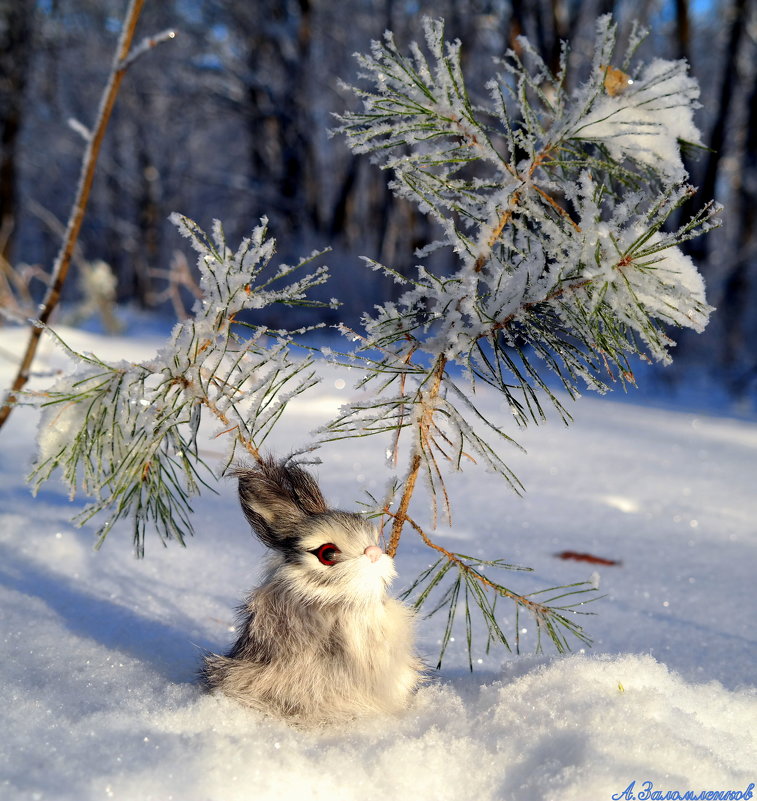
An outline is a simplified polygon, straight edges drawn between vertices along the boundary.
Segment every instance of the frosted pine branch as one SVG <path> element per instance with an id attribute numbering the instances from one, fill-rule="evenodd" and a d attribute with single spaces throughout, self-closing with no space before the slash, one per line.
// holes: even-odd
<path id="1" fill-rule="evenodd" d="M 500 474 L 517 491 L 521 486 L 501 455 L 502 446 L 515 443 L 505 428 L 545 420 L 545 399 L 567 423 L 571 418 L 547 374 L 551 373 L 572 399 L 586 386 L 604 392 L 615 382 L 632 385 L 634 357 L 670 362 L 671 326 L 703 330 L 711 311 L 700 274 L 679 245 L 717 225 L 715 203 L 671 230 L 668 223 L 692 192 L 680 155 L 681 141 L 697 144 L 701 138 L 693 120 L 699 91 L 684 62 L 654 61 L 644 66 L 616 52 L 616 28 L 608 15 L 599 20 L 589 74 L 580 81 L 568 71 L 568 47 L 563 46 L 558 73 L 554 75 L 526 39 L 501 62 L 501 70 L 479 90 L 468 86 L 461 70 L 460 42 L 445 42 L 442 22 L 424 20 L 425 48 L 415 43 L 402 55 L 390 32 L 359 59 L 364 83 L 354 90 L 363 108 L 340 115 L 338 129 L 354 152 L 369 154 L 377 165 L 394 174 L 389 186 L 439 223 L 440 238 L 422 250 L 423 254 L 446 247 L 457 256 L 458 267 L 443 276 L 420 264 L 415 278 L 401 278 L 392 267 L 369 263 L 403 285 L 399 298 L 364 316 L 358 349 L 364 374 L 358 385 L 373 394 L 344 408 L 323 432 L 323 438 L 392 433 L 392 460 L 404 444 L 409 466 L 384 514 L 392 517 L 390 552 L 396 551 L 405 522 L 419 530 L 408 515 L 419 477 L 425 476 L 435 519 L 438 503 L 447 504 L 444 464 L 453 471 L 472 461 Z M 446 587 L 441 604 L 448 612 L 448 636 L 458 603 L 465 601 L 467 627 L 470 622 L 468 602 L 472 597 L 489 621 L 494 614 L 466 578 L 471 576 L 450 556 L 427 580 Z M 477 407 L 476 388 L 481 381 L 501 391 L 512 418 L 492 420 Z M 565 612 L 536 617 L 537 626 L 561 649 L 567 633 L 582 637 Z M 641 41 L 637 31 L 631 50 Z"/>
<path id="2" fill-rule="evenodd" d="M 549 588 L 547 601 L 518 593 L 482 574 L 486 567 L 510 569 L 508 562 L 480 560 L 439 547 L 416 521 L 417 488 L 426 485 L 434 526 L 440 512 L 451 520 L 450 474 L 472 464 L 499 475 L 516 492 L 523 490 L 504 453 L 518 443 L 509 431 L 545 420 L 550 407 L 567 423 L 571 420 L 564 397 L 577 398 L 585 386 L 604 393 L 613 383 L 634 384 L 634 359 L 670 361 L 671 328 L 704 329 L 711 311 L 700 274 L 679 246 L 716 226 L 717 205 L 710 203 L 694 217 L 671 224 L 692 192 L 680 155 L 681 141 L 700 142 L 694 119 L 699 90 L 683 63 L 657 60 L 645 65 L 616 52 L 615 25 L 605 16 L 598 21 L 593 58 L 579 78 L 570 71 L 567 44 L 555 75 L 525 39 L 481 88 L 468 86 L 462 70 L 460 42 L 446 42 L 441 21 L 425 20 L 425 42 L 401 54 L 390 32 L 360 59 L 363 85 L 355 90 L 363 109 L 342 114 L 338 128 L 354 152 L 368 154 L 392 175 L 390 186 L 439 223 L 439 238 L 422 249 L 423 254 L 447 248 L 457 265 L 444 274 L 422 264 L 411 277 L 366 258 L 368 268 L 390 275 L 400 294 L 363 313 L 361 332 L 338 325 L 350 344 L 342 352 L 323 348 L 326 359 L 357 374 L 356 395 L 315 435 L 318 442 L 379 436 L 390 466 L 405 458 L 405 467 L 373 512 L 390 528 L 387 551 L 394 556 L 407 525 L 442 558 L 415 582 L 417 607 L 430 603 L 447 614 L 442 656 L 461 607 L 470 653 L 475 610 L 480 610 L 490 642 L 508 646 L 496 600 L 514 602 L 517 651 L 519 614 L 526 611 L 559 651 L 588 639 L 576 621 L 590 587 Z M 122 517 L 132 517 L 137 550 L 142 551 L 147 524 L 156 526 L 162 539 L 184 540 L 191 531 L 191 497 L 211 475 L 197 446 L 201 421 L 210 418 L 228 445 L 219 473 L 241 458 L 260 459 L 259 450 L 291 398 L 315 384 L 315 363 L 290 356 L 293 333 L 240 323 L 239 313 L 279 303 L 313 305 L 309 292 L 328 278 L 324 267 L 308 270 L 309 259 L 271 269 L 274 248 L 265 220 L 233 251 L 217 221 L 209 235 L 185 217 L 172 217 L 198 254 L 199 293 L 191 316 L 177 325 L 166 347 L 150 362 L 110 364 L 77 353 L 78 368 L 44 395 L 39 458 L 33 475 L 38 485 L 58 469 L 73 493 L 80 488 L 95 499 L 82 515 L 108 514 L 101 537 Z M 476 392 L 483 383 L 501 393 L 501 414 L 483 410 Z"/>
<path id="3" fill-rule="evenodd" d="M 119 519 L 131 519 L 136 553 L 143 554 L 147 529 L 154 526 L 163 542 L 174 539 L 182 543 L 192 532 L 190 499 L 203 487 L 210 487 L 214 473 L 201 456 L 197 438 L 202 419 L 209 416 L 216 423 L 217 435 L 228 443 L 219 474 L 240 459 L 260 459 L 260 448 L 290 399 L 317 383 L 310 359 L 293 359 L 290 354 L 290 334 L 236 323 L 236 316 L 244 310 L 256 310 L 275 303 L 311 304 L 307 292 L 327 279 L 326 267 L 320 267 L 296 280 L 291 278 L 318 254 L 293 267 L 270 267 L 276 244 L 268 235 L 265 220 L 235 250 L 229 249 L 219 222 L 209 237 L 190 219 L 175 214 L 173 220 L 198 253 L 199 296 L 191 316 L 176 325 L 167 344 L 150 361 L 110 364 L 65 347 L 77 366 L 36 400 L 44 409 L 40 423 L 39 452 L 31 478 L 37 488 L 58 470 L 73 496 L 78 490 L 94 499 L 79 516 L 80 524 L 103 512 L 107 516 L 97 532 L 101 543 Z"/>

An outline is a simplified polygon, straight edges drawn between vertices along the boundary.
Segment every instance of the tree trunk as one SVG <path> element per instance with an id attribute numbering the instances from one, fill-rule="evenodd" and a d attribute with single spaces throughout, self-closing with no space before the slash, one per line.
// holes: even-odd
<path id="1" fill-rule="evenodd" d="M 738 175 L 738 212 L 735 219 L 735 264 L 725 283 L 719 309 L 722 318 L 728 322 L 724 345 L 723 362 L 731 374 L 732 389 L 738 394 L 744 393 L 757 375 L 757 357 L 751 344 L 757 328 L 753 323 L 754 294 L 757 247 L 757 192 L 754 185 L 757 180 L 757 76 L 753 76 L 753 84 L 749 96 L 749 111 L 741 165 Z"/>
<path id="2" fill-rule="evenodd" d="M 683 208 L 684 216 L 691 216 L 701 209 L 708 199 L 715 197 L 716 182 L 726 143 L 726 129 L 731 109 L 731 103 L 738 80 L 738 58 L 743 32 L 747 26 L 747 0 L 734 0 L 730 10 L 730 26 L 726 48 L 723 55 L 724 61 L 721 78 L 719 96 L 717 104 L 717 116 L 711 129 L 707 145 L 710 150 L 703 176 L 699 183 L 699 191 Z M 710 237 L 698 237 L 689 243 L 688 252 L 697 260 L 704 261 L 707 257 Z"/>
<path id="3" fill-rule="evenodd" d="M 32 0 L 0 0 L 0 228 L 4 233 L 0 246 L 0 256 L 10 263 L 11 257 L 14 224 L 17 214 L 17 145 L 24 109 L 23 97 L 27 79 L 30 58 L 32 26 L 35 4 Z"/>
<path id="4" fill-rule="evenodd" d="M 250 29 L 246 104 L 250 133 L 250 162 L 253 181 L 267 201 L 266 206 L 276 211 L 276 215 L 291 229 L 301 228 L 305 221 L 317 229 L 320 224 L 314 150 L 312 142 L 312 122 L 307 111 L 310 106 L 308 79 L 312 33 L 312 9 L 310 0 L 296 0 L 296 18 L 292 14 L 292 5 L 284 0 L 276 0 L 234 17 L 242 28 Z M 276 22 L 276 34 L 272 35 L 266 31 L 265 14 Z"/>
<path id="5" fill-rule="evenodd" d="M 679 59 L 684 59 L 691 64 L 690 42 L 691 38 L 688 0 L 676 0 L 675 4 L 676 10 L 676 57 Z"/>

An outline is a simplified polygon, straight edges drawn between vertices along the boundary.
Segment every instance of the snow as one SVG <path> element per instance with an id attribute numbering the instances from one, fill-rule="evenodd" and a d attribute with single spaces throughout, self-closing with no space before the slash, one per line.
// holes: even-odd
<path id="1" fill-rule="evenodd" d="M 589 302 L 593 307 L 603 302 L 618 319 L 635 331 L 645 343 L 651 356 L 665 365 L 673 359 L 668 351 L 671 342 L 665 337 L 660 337 L 655 327 L 650 327 L 649 318 L 682 327 L 687 327 L 701 333 L 707 325 L 713 308 L 707 302 L 704 280 L 690 256 L 685 254 L 677 247 L 669 247 L 659 232 L 647 236 L 643 227 L 636 223 L 624 228 L 616 225 L 599 224 L 582 245 L 583 253 L 592 250 L 598 255 L 593 259 L 588 259 L 581 275 L 602 289 L 589 294 Z M 631 264 L 619 266 L 618 252 L 628 253 Z"/>
<path id="2" fill-rule="evenodd" d="M 509 573 L 510 584 L 522 591 L 593 578 L 605 595 L 584 623 L 595 647 L 565 657 L 484 653 L 485 637 L 475 643 L 476 672 L 467 672 L 463 630 L 457 633 L 444 662 L 402 717 L 315 731 L 297 730 L 202 692 L 194 680 L 202 648 L 221 649 L 231 642 L 234 607 L 256 580 L 263 548 L 250 536 L 229 483 L 194 502 L 195 537 L 185 550 L 147 539 L 145 560 L 132 559 L 129 530 L 115 527 L 100 552 L 93 552 L 93 529 L 75 529 L 69 521 L 84 501 L 70 502 L 60 485 L 48 481 L 33 500 L 23 478 L 32 461 L 36 413 L 18 408 L 0 435 L 0 617 L 2 621 L 0 795 L 4 799 L 233 801 L 237 799 L 371 799 L 559 801 L 668 797 L 731 790 L 746 799 L 757 774 L 754 599 L 757 423 L 702 413 L 637 405 L 631 397 L 585 397 L 569 407 L 576 420 L 568 429 L 557 420 L 515 436 L 529 454 L 512 449 L 503 456 L 528 489 L 521 500 L 496 476 L 472 468 L 450 478 L 454 523 L 435 532 L 440 543 L 451 549 L 533 566 L 534 574 Z M 325 495 L 333 504 L 355 509 L 365 490 L 381 493 L 387 482 L 384 439 L 337 442 L 323 448 L 318 473 Z M 279 453 L 293 449 L 351 397 L 350 384 L 326 368 L 322 387 L 295 399 L 270 443 Z M 148 360 L 163 342 L 144 334 L 137 340 L 64 331 L 73 346 L 111 360 Z M 398 553 L 398 591 L 432 560 L 429 551 L 408 531 Z M 21 352 L 23 333 L 6 327 L 1 333 L 0 385 L 8 385 L 13 366 L 6 354 Z M 419 650 L 432 663 L 445 621 L 434 618 L 419 622 Z M 592 553 L 623 564 L 603 566 L 554 558 L 562 550 Z M 37 368 L 54 371 L 66 357 L 47 342 Z M 483 394 L 482 405 L 507 423 L 512 414 L 498 396 Z M 205 457 L 221 459 L 223 446 L 208 440 Z"/>
<path id="3" fill-rule="evenodd" d="M 601 141 L 607 148 L 611 156 L 621 162 L 625 156 L 658 168 L 672 181 L 684 181 L 688 177 L 680 155 L 679 140 L 701 145 L 701 134 L 694 121 L 694 111 L 698 106 L 699 88 L 696 80 L 687 74 L 688 64 L 684 61 L 669 61 L 657 58 L 646 65 L 640 77 L 621 93 L 604 95 L 594 104 L 589 114 L 580 121 L 580 127 L 576 132 L 581 138 Z"/>

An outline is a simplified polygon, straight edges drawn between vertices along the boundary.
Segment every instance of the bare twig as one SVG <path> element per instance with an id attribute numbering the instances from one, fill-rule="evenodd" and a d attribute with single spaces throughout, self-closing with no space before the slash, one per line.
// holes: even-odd
<path id="1" fill-rule="evenodd" d="M 394 521 L 387 551 L 389 555 L 394 556 L 398 546 L 404 524 L 408 520 L 407 512 L 416 484 L 422 461 L 421 450 L 423 445 L 414 449 L 411 459 L 410 468 L 397 512 L 394 516 Z M 419 424 L 421 443 L 428 436 L 428 432 L 433 420 L 433 403 L 441 388 L 446 362 L 445 355 L 439 355 L 433 373 L 434 379 L 425 402 L 424 408 Z"/>
<path id="2" fill-rule="evenodd" d="M 26 204 L 29 211 L 35 216 L 57 237 L 64 242 L 67 234 L 66 226 L 57 218 L 55 214 L 33 199 L 30 199 Z M 81 249 L 81 244 L 77 242 L 72 252 L 71 260 L 79 269 L 83 269 L 85 259 Z"/>
<path id="3" fill-rule="evenodd" d="M 524 606 L 537 620 L 550 614 L 549 606 L 531 600 L 527 597 L 514 592 L 490 580 L 464 562 L 459 556 L 434 542 L 422 528 L 422 527 L 406 514 L 403 519 L 416 531 L 427 546 L 443 555 L 449 561 L 455 564 L 457 568 L 488 588 L 492 589 L 498 594 L 511 599 Z M 386 510 L 389 515 L 396 519 L 398 516 Z"/>
<path id="4" fill-rule="evenodd" d="M 185 320 L 190 316 L 183 302 L 180 289 L 184 287 L 197 299 L 201 299 L 202 292 L 198 284 L 193 277 L 186 256 L 180 251 L 175 251 L 168 269 L 154 268 L 149 270 L 149 275 L 153 277 L 162 278 L 167 281 L 167 287 L 161 292 L 152 292 L 148 297 L 148 302 L 152 305 L 157 305 L 169 298 L 175 314 L 178 320 Z"/>
<path id="5" fill-rule="evenodd" d="M 125 56 L 119 63 L 118 68 L 122 71 L 126 71 L 137 59 L 156 46 L 161 43 L 175 38 L 176 32 L 172 29 L 168 29 L 154 35 L 146 37 Z"/>
<path id="6" fill-rule="evenodd" d="M 51 283 L 42 302 L 37 324 L 32 328 L 26 350 L 21 360 L 16 377 L 0 408 L 0 428 L 4 424 L 10 414 L 20 392 L 28 381 L 32 365 L 42 333 L 60 299 L 62 290 L 74 253 L 91 190 L 98 158 L 104 136 L 125 72 L 134 59 L 158 41 L 138 46 L 132 55 L 131 47 L 137 23 L 143 7 L 145 0 L 132 0 L 127 10 L 114 62 L 102 96 L 96 122 L 82 160 L 82 169 L 79 184 L 66 229 L 65 237 L 55 262 Z"/>
<path id="7" fill-rule="evenodd" d="M 262 463 L 263 459 L 258 449 L 254 445 L 250 439 L 244 435 L 238 423 L 233 424 L 230 420 L 209 397 L 201 397 L 201 403 L 222 423 L 229 427 L 224 431 L 220 432 L 217 436 L 224 435 L 236 431 L 235 436 L 236 439 L 258 463 Z"/>

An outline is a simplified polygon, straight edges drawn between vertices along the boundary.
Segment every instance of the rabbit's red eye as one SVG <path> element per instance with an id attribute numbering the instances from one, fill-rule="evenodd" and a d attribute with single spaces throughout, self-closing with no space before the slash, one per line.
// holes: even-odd
<path id="1" fill-rule="evenodd" d="M 326 543 L 310 552 L 314 553 L 322 564 L 330 566 L 335 564 L 336 560 L 336 555 L 340 553 L 340 550 L 332 543 Z"/>

